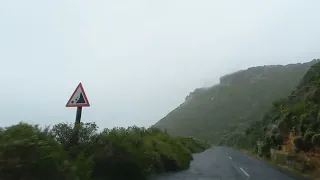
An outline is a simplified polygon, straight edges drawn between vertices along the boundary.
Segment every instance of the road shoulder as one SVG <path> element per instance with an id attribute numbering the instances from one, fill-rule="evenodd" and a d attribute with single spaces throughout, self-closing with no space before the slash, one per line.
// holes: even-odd
<path id="1" fill-rule="evenodd" d="M 303 174 L 286 166 L 278 164 L 270 160 L 268 160 L 261 158 L 256 155 L 244 150 L 238 150 L 249 156 L 259 161 L 261 161 L 263 162 L 270 167 L 271 167 L 287 175 L 292 178 L 300 180 L 317 180 L 306 174 Z"/>

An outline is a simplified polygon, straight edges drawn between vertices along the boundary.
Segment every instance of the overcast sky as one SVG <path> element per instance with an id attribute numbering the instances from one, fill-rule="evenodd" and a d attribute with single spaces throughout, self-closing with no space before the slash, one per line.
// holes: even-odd
<path id="1" fill-rule="evenodd" d="M 212 85 L 218 82 L 219 77 L 225 74 L 252 66 L 268 64 L 284 64 L 309 61 L 320 56 L 320 36 L 319 13 L 320 1 L 280 0 L 256 1 L 238 0 L 106 0 L 0 0 L 0 92 L 1 96 L 0 111 L 0 127 L 23 121 L 42 124 L 54 124 L 60 122 L 74 122 L 76 109 L 64 107 L 67 101 L 79 82 L 82 82 L 92 107 L 83 109 L 83 122 L 94 121 L 101 127 L 126 126 L 135 125 L 148 127 L 153 124 L 183 102 L 188 93 L 199 87 Z"/>

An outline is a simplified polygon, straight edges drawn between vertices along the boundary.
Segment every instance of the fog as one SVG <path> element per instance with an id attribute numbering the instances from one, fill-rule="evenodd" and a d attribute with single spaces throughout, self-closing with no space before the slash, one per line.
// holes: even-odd
<path id="1" fill-rule="evenodd" d="M 183 102 L 188 93 L 199 87 L 212 85 L 218 83 L 219 77 L 234 71 L 258 65 L 305 62 L 320 57 L 320 36 L 319 13 L 320 1 L 283 0 L 257 1 L 171 0 L 156 1 L 152 0 L 57 0 L 53 1 L 33 0 L 0 0 L 0 84 L 1 102 L 0 125 L 5 126 L 23 121 L 45 125 L 63 122 L 74 122 L 76 109 L 64 107 L 67 101 L 79 82 L 82 82 L 92 107 L 83 108 L 82 122 L 96 122 L 100 127 L 127 126 L 135 125 L 149 127 Z"/>

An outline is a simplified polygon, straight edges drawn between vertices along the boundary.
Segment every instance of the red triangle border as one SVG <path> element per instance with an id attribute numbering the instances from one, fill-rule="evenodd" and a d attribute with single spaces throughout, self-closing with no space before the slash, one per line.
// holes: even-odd
<path id="1" fill-rule="evenodd" d="M 81 82 L 80 84 L 79 82 L 79 84 L 75 90 L 74 91 L 67 103 L 66 106 L 67 107 L 79 107 L 90 106 L 90 104 L 87 97 L 83 87 Z M 72 99 L 72 98 L 75 94 L 80 87 L 83 94 L 83 96 L 86 102 L 85 104 L 70 104 L 70 103 Z"/>

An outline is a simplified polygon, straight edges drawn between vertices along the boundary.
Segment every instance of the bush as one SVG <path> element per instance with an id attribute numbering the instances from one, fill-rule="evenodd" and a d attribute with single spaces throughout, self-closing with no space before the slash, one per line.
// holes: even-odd
<path id="1" fill-rule="evenodd" d="M 280 134 L 279 133 L 271 135 L 271 141 L 272 139 L 271 143 L 273 147 L 277 147 L 283 143 L 283 140 Z"/>
<path id="2" fill-rule="evenodd" d="M 309 150 L 313 147 L 312 138 L 316 133 L 311 131 L 309 131 L 304 134 L 304 138 L 303 140 L 305 144 L 306 150 Z"/>
<path id="3" fill-rule="evenodd" d="M 304 149 L 304 144 L 302 136 L 298 136 L 294 138 L 293 141 L 294 144 L 297 149 L 302 150 Z"/>
<path id="4" fill-rule="evenodd" d="M 268 137 L 268 136 L 264 138 L 263 141 L 258 141 L 257 143 L 257 147 L 258 155 L 261 157 L 270 158 L 271 154 L 271 151 L 270 153 L 272 142 L 271 137 Z"/>
<path id="5" fill-rule="evenodd" d="M 60 123 L 58 124 L 53 126 L 51 133 L 56 140 L 61 144 L 65 146 L 69 144 L 70 143 L 70 139 L 74 131 L 72 130 L 74 129 L 73 124 L 64 123 Z M 86 144 L 90 142 L 93 137 L 97 135 L 97 131 L 98 127 L 95 123 L 80 123 L 79 130 L 79 144 Z"/>
<path id="6" fill-rule="evenodd" d="M 67 160 L 62 148 L 46 131 L 41 130 L 38 126 L 34 126 L 22 123 L 7 128 L 1 132 L 0 141 L 0 168 L 0 179 L 19 179 L 23 177 L 25 179 L 64 179 L 64 161 Z"/>
<path id="7" fill-rule="evenodd" d="M 124 178 L 140 177 L 137 179 L 142 179 L 147 177 L 151 174 L 168 171 L 175 171 L 185 169 L 189 167 L 190 162 L 192 159 L 191 153 L 196 152 L 200 152 L 208 147 L 191 138 L 171 137 L 165 133 L 154 129 L 148 129 L 148 130 L 133 128 L 128 128 L 120 131 L 116 129 L 106 130 L 99 135 L 98 138 L 102 146 L 99 148 L 94 148 L 96 151 L 100 149 L 96 155 L 94 172 L 94 176 L 108 176 L 112 179 L 119 175 L 118 170 L 128 169 Z M 115 154 L 120 152 L 121 156 L 108 156 L 108 154 Z M 115 162 L 127 162 L 124 164 L 119 164 Z M 110 167 L 106 167 L 106 163 L 110 165 Z M 110 152 L 103 152 L 108 151 Z"/>
<path id="8" fill-rule="evenodd" d="M 312 142 L 314 146 L 320 147 L 320 134 L 315 134 L 312 138 Z"/>
<path id="9" fill-rule="evenodd" d="M 275 100 L 272 102 L 272 105 L 276 108 L 278 108 L 282 106 L 287 103 L 287 99 L 286 98 L 283 98 Z"/>
<path id="10" fill-rule="evenodd" d="M 183 170 L 188 168 L 192 159 L 192 153 L 203 152 L 209 145 L 200 142 L 192 138 L 178 137 L 171 137 L 167 133 L 154 128 L 145 129 L 136 127 L 105 129 L 100 133 L 97 132 L 97 127 L 95 123 L 81 123 L 79 127 L 79 141 L 77 144 L 70 146 L 70 137 L 72 136 L 73 128 L 72 124 L 61 123 L 54 126 L 51 130 L 47 128 L 42 129 L 37 126 L 22 123 L 6 128 L 0 128 L 0 179 L 23 179 L 27 180 L 40 179 L 71 179 L 85 180 L 98 179 L 105 179 L 120 180 L 125 179 L 142 180 L 147 179 L 150 175 L 163 172 Z"/>
<path id="11" fill-rule="evenodd" d="M 310 171 L 314 169 L 314 166 L 312 162 L 309 158 L 305 158 L 304 162 L 303 160 L 302 172 L 305 172 Z"/>

